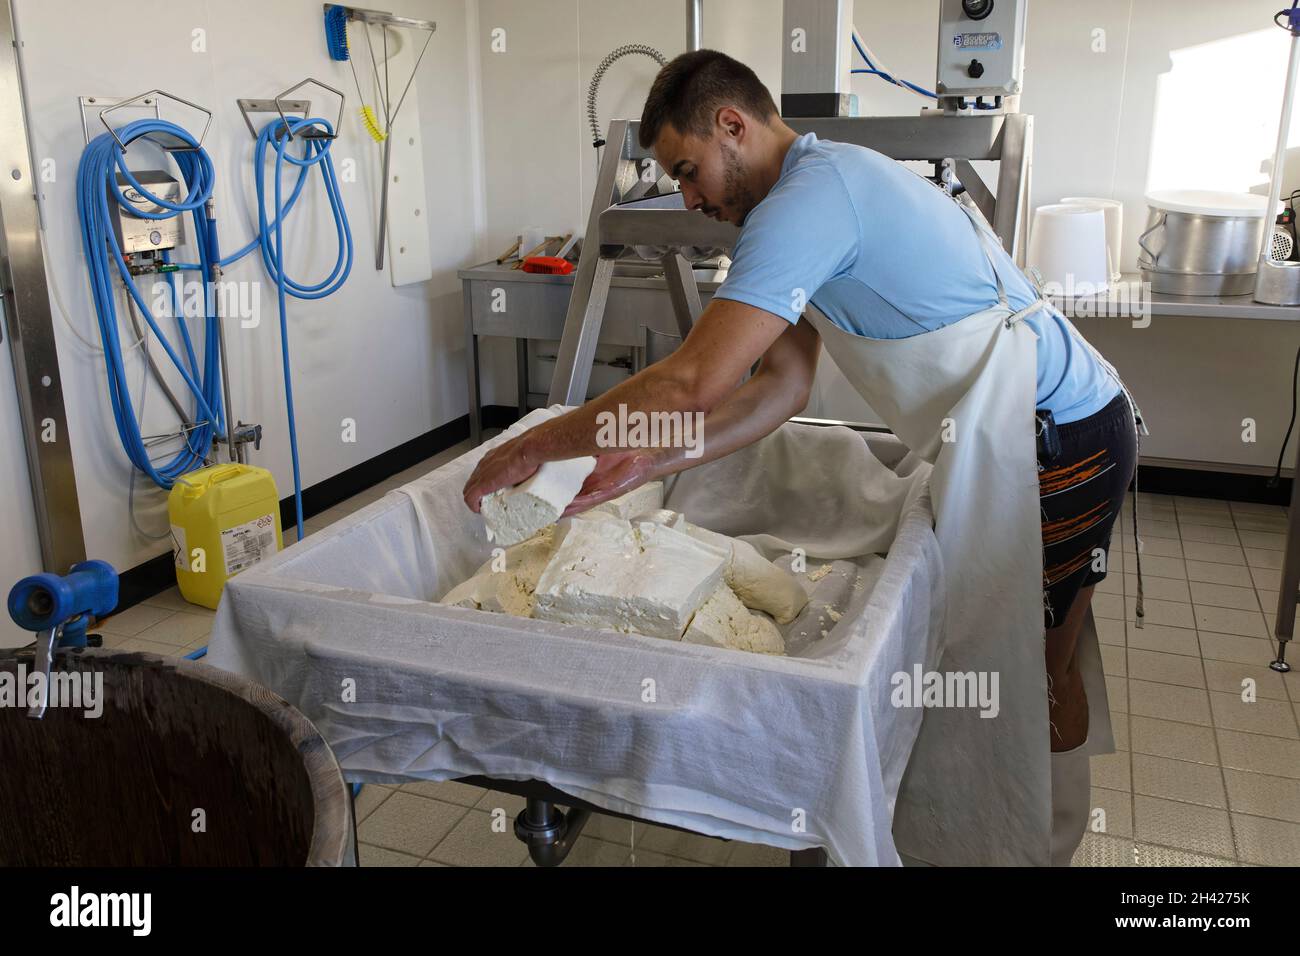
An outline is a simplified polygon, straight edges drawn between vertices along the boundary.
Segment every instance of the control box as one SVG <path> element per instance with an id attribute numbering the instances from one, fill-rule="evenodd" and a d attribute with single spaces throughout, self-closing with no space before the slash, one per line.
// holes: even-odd
<path id="1" fill-rule="evenodd" d="M 108 208 L 115 211 L 113 222 L 115 235 L 123 253 L 127 255 L 175 248 L 182 243 L 182 215 L 173 215 L 165 219 L 143 218 L 122 207 L 109 189 Z M 156 170 L 132 172 L 137 181 L 152 194 L 170 203 L 178 204 L 182 197 L 180 182 L 165 172 Z M 142 195 L 119 172 L 116 185 L 132 208 L 149 213 L 167 212 Z"/>
<path id="2" fill-rule="evenodd" d="M 938 42 L 936 93 L 942 98 L 960 98 L 1010 96 L 1021 93 L 1028 0 L 941 0 Z"/>

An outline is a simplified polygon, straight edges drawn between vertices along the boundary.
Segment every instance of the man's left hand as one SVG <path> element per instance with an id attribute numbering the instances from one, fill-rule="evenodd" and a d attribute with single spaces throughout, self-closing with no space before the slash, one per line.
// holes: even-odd
<path id="1" fill-rule="evenodd" d="M 564 512 L 562 518 L 574 515 L 630 492 L 654 477 L 654 458 L 643 450 L 629 451 L 615 451 L 598 456 L 596 467 L 586 480 L 578 495 Z"/>

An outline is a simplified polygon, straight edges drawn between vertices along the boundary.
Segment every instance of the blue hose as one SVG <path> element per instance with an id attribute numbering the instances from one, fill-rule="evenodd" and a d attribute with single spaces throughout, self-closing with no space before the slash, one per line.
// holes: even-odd
<path id="1" fill-rule="evenodd" d="M 332 138 L 333 125 L 325 119 L 309 118 L 287 121 L 288 130 L 296 139 L 277 134 L 287 122 L 278 118 L 268 123 L 259 133 L 254 151 L 255 183 L 258 205 L 258 235 L 232 254 L 216 261 L 225 268 L 258 249 L 266 269 L 277 286 L 283 372 L 294 483 L 295 515 L 298 539 L 303 537 L 302 489 L 289 352 L 286 302 L 288 296 L 303 299 L 318 299 L 330 295 L 341 287 L 350 273 L 353 259 L 353 242 L 330 151 L 334 139 L 301 135 L 316 127 Z M 335 224 L 338 252 L 334 266 L 326 278 L 316 284 L 304 284 L 286 275 L 283 266 L 283 221 L 301 195 L 312 167 L 320 169 Z M 274 207 L 268 218 L 266 173 L 269 148 L 274 154 Z M 284 163 L 299 167 L 290 195 L 284 197 Z M 294 156 L 287 152 L 289 142 L 296 141 L 304 144 L 302 156 Z M 181 263 L 180 269 L 202 269 L 202 263 Z"/>
<path id="2" fill-rule="evenodd" d="M 214 178 L 212 160 L 186 129 L 159 119 L 144 119 L 127 124 L 118 132 L 124 146 L 155 132 L 179 138 L 191 148 L 173 153 L 186 196 L 175 204 L 147 190 L 125 164 L 125 151 L 108 132 L 93 140 L 83 153 L 78 167 L 77 196 L 82 243 L 103 347 L 111 408 L 119 437 L 130 462 L 162 488 L 169 489 L 179 476 L 202 465 L 214 439 L 225 435 L 218 349 L 220 329 L 208 283 L 202 282 L 204 329 L 204 363 L 199 367 L 173 281 L 173 302 L 185 352 L 184 361 L 158 324 L 131 275 L 113 229 L 109 197 L 139 218 L 162 220 L 190 212 L 200 261 L 196 266 L 207 275 L 214 260 L 206 204 L 213 190 Z M 114 270 L 195 400 L 195 428 L 187 433 L 185 448 L 160 467 L 150 459 L 127 383 L 112 276 Z M 140 212 L 126 200 L 117 182 L 118 173 L 143 197 L 160 208 L 159 212 Z"/>
<path id="3" fill-rule="evenodd" d="M 282 359 L 294 484 L 295 514 L 298 541 L 304 537 L 302 494 L 287 326 L 287 296 L 303 299 L 320 299 L 338 290 L 349 276 L 353 259 L 353 241 L 330 152 L 334 127 L 326 120 L 317 117 L 287 121 L 278 119 L 268 124 L 259 135 L 255 152 L 256 184 L 259 220 L 258 244 L 265 268 L 277 285 Z M 338 248 L 335 264 L 326 278 L 315 284 L 300 283 L 286 275 L 283 260 L 283 219 L 300 193 L 306 173 L 313 165 L 320 170 L 333 215 Z M 266 203 L 266 152 L 269 144 L 275 151 L 274 178 L 274 218 L 268 223 Z M 283 193 L 283 169 L 286 162 L 300 169 L 298 180 L 286 203 Z M 291 135 L 296 135 L 304 145 L 303 156 L 295 157 L 286 152 Z M 317 127 L 331 138 L 313 138 L 304 134 Z M 280 127 L 287 127 L 287 135 L 275 136 Z"/>

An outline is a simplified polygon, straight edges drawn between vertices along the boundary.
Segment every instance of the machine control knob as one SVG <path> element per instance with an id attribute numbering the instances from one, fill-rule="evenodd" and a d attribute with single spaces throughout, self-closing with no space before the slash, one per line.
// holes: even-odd
<path id="1" fill-rule="evenodd" d="M 981 20 L 987 18 L 992 12 L 994 5 L 994 0 L 963 0 L 962 7 L 965 14 L 972 20 Z"/>
<path id="2" fill-rule="evenodd" d="M 972 59 L 967 69 L 968 76 L 974 79 L 979 79 L 984 75 L 985 69 L 983 65 L 976 59 Z"/>

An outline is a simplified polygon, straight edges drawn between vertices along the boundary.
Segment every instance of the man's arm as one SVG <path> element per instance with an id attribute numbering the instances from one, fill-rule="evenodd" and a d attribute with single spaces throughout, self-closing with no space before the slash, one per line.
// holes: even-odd
<path id="1" fill-rule="evenodd" d="M 766 436 L 807 406 L 820 352 L 820 337 L 810 323 L 801 319 L 797 326 L 788 327 L 769 348 L 755 374 L 723 400 L 704 418 L 699 448 L 673 447 L 601 454 L 595 470 L 564 515 L 580 513 L 650 481 L 721 458 Z M 687 451 L 702 452 L 689 457 Z"/>
<path id="2" fill-rule="evenodd" d="M 481 497 L 500 488 L 512 486 L 528 478 L 543 462 L 604 454 L 617 450 L 597 444 L 598 417 L 603 411 L 617 415 L 620 405 L 628 412 L 711 412 L 735 389 L 746 370 L 759 360 L 780 336 L 791 329 L 789 322 L 777 315 L 736 301 L 713 299 L 680 347 L 672 354 L 595 399 L 554 420 L 545 422 L 485 455 L 465 486 L 464 499 L 471 510 L 477 512 Z"/>

